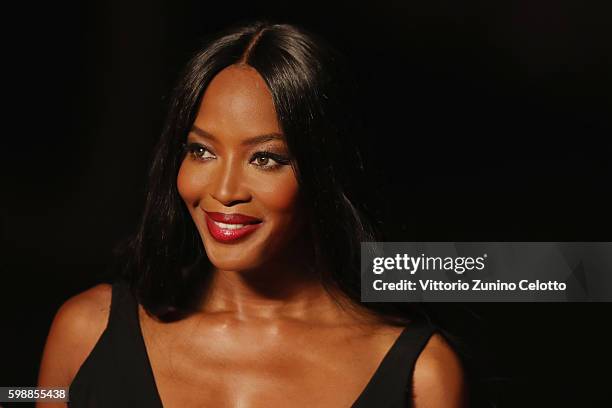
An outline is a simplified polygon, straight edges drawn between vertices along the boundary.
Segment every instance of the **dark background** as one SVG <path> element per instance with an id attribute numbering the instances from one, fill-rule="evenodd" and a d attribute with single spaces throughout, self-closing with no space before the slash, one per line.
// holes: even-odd
<path id="1" fill-rule="evenodd" d="M 65 299 L 103 280 L 116 242 L 134 230 L 142 208 L 147 169 L 163 120 L 168 95 L 181 67 L 200 45 L 200 37 L 244 18 L 265 17 L 302 25 L 323 35 L 347 55 L 361 80 L 370 138 L 362 141 L 373 180 L 383 193 L 378 213 L 389 241 L 611 241 L 611 94 L 610 9 L 604 3 L 530 0 L 469 2 L 441 1 L 302 2 L 241 2 L 111 1 L 14 5 L 3 12 L 3 102 L 2 140 L 0 296 L 0 386 L 34 386 L 44 340 L 55 311 Z M 478 401 L 495 401 L 496 407 L 611 406 L 612 395 L 609 391 L 612 336 L 609 331 L 611 303 L 526 304 L 470 304 L 441 306 L 439 312 L 473 346 L 469 364 Z"/>

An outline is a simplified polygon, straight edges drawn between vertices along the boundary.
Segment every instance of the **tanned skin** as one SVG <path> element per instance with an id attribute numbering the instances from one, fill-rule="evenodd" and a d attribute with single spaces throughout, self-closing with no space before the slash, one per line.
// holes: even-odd
<path id="1" fill-rule="evenodd" d="M 202 146 L 186 155 L 177 178 L 177 186 L 199 232 L 206 252 L 214 267 L 212 280 L 198 312 L 183 320 L 172 323 L 160 323 L 139 308 L 140 324 L 159 393 L 165 408 L 185 408 L 206 406 L 251 408 L 288 407 L 349 408 L 362 392 L 386 353 L 400 334 L 402 327 L 388 326 L 362 306 L 353 304 L 339 292 L 340 305 L 325 290 L 310 269 L 312 257 L 298 183 L 292 166 L 264 156 L 260 152 L 271 152 L 282 157 L 289 156 L 269 90 L 260 75 L 248 65 L 233 65 L 220 72 L 206 89 L 187 143 Z M 108 320 L 111 292 L 110 285 L 98 285 L 68 300 L 57 313 L 48 337 L 39 374 L 39 386 L 68 386 L 104 331 Z M 458 356 L 440 335 L 434 334 L 416 362 L 413 383 L 414 399 L 410 406 L 418 408 L 458 408 L 466 406 L 463 372 Z M 230 243 L 216 241 L 208 230 L 203 211 L 244 214 L 263 220 L 261 227 L 243 239 Z M 39 408 L 66 407 L 62 404 L 44 403 Z"/>

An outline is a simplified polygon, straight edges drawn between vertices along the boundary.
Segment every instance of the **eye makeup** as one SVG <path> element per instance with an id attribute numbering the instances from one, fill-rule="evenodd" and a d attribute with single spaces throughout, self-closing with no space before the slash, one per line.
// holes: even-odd
<path id="1" fill-rule="evenodd" d="M 251 158 L 250 163 L 264 170 L 272 170 L 280 168 L 281 166 L 290 165 L 291 161 L 288 157 L 272 152 L 268 150 L 262 150 L 254 153 Z M 274 164 L 269 164 L 270 160 L 274 161 Z"/>
<path id="2" fill-rule="evenodd" d="M 278 169 L 283 166 L 291 165 L 291 160 L 287 155 L 275 152 L 268 148 L 263 148 L 254 152 L 249 159 L 249 163 L 261 170 L 268 171 Z M 192 159 L 198 161 L 206 161 L 216 159 L 216 156 L 212 150 L 204 144 L 193 142 L 192 143 L 183 143 L 183 154 L 188 156 Z"/>

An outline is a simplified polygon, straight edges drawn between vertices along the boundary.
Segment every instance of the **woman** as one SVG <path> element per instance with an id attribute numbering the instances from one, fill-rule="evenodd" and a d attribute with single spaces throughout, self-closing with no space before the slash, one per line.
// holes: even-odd
<path id="1" fill-rule="evenodd" d="M 463 376 L 460 361 L 448 343 L 415 313 L 359 302 L 359 242 L 377 240 L 360 207 L 361 161 L 353 140 L 360 128 L 351 105 L 358 98 L 338 56 L 321 38 L 291 25 L 258 22 L 231 29 L 214 37 L 189 63 L 171 101 L 167 123 L 152 166 L 146 206 L 140 228 L 125 250 L 125 280 L 96 286 L 65 302 L 56 315 L 45 346 L 38 386 L 70 386 L 70 406 L 157 407 L 464 407 Z"/>

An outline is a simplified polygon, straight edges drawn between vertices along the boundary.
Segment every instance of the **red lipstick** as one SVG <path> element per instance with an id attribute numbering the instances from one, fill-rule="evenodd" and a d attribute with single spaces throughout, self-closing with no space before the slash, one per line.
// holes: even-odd
<path id="1" fill-rule="evenodd" d="M 236 240 L 245 236 L 253 232 L 260 227 L 262 220 L 242 214 L 227 214 L 215 212 L 206 212 L 205 210 L 207 227 L 215 240 L 222 242 L 228 242 Z"/>

